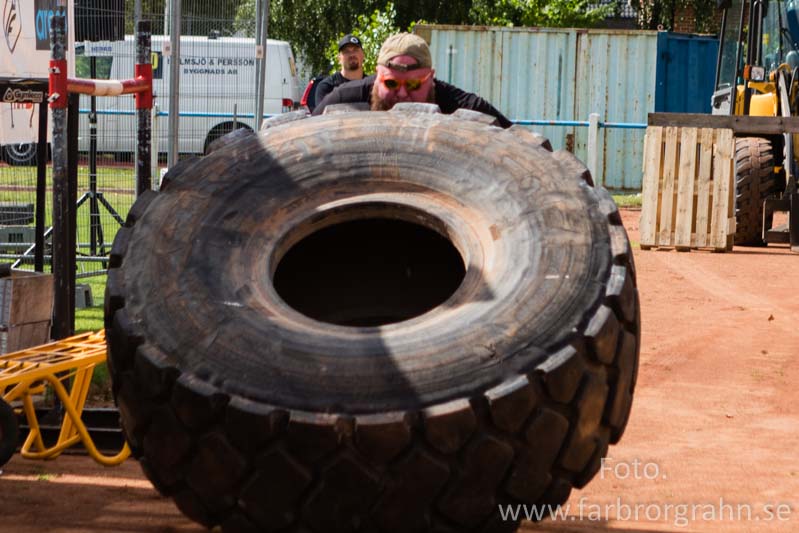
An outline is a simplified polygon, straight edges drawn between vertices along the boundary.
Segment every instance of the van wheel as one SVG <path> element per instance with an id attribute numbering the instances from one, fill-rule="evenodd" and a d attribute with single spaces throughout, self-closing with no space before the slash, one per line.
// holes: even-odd
<path id="1" fill-rule="evenodd" d="M 235 130 L 242 129 L 252 130 L 248 125 L 241 123 L 226 122 L 218 125 L 211 129 L 205 140 L 203 153 L 207 155 L 213 142 L 222 137 Z"/>
<path id="2" fill-rule="evenodd" d="M 15 143 L 13 144 L 5 145 L 3 149 L 5 161 L 14 166 L 27 166 L 34 165 L 37 160 L 37 143 Z"/>
<path id="3" fill-rule="evenodd" d="M 13 455 L 17 447 L 19 436 L 19 431 L 15 413 L 13 409 L 10 405 L 0 398 L 0 467 L 7 463 Z"/>
<path id="4" fill-rule="evenodd" d="M 632 254 L 619 213 L 607 190 L 589 186 L 586 168 L 566 152 L 551 153 L 544 142 L 530 143 L 524 135 L 475 120 L 405 108 L 394 111 L 337 114 L 289 122 L 252 135 L 245 135 L 193 163 L 172 170 L 170 187 L 140 196 L 114 242 L 106 292 L 105 313 L 113 387 L 125 434 L 147 477 L 192 520 L 227 531 L 409 532 L 414 531 L 497 532 L 515 530 L 518 520 L 502 521 L 506 505 L 557 505 L 594 476 L 610 446 L 621 438 L 628 420 L 637 373 L 640 317 Z"/>

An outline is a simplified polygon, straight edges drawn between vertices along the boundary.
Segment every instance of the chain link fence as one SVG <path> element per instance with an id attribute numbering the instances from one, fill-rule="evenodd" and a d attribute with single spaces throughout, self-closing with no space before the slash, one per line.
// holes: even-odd
<path id="1" fill-rule="evenodd" d="M 179 5 L 181 37 L 178 56 L 170 45 L 171 0 L 141 0 L 141 19 L 151 21 L 154 97 L 152 166 L 154 187 L 165 167 L 170 146 L 169 131 L 173 61 L 177 62 L 179 79 L 177 158 L 204 153 L 213 140 L 236 128 L 256 128 L 256 59 L 266 53 L 266 78 L 263 111 L 265 116 L 289 111 L 297 106 L 302 93 L 290 44 L 270 40 L 265 51 L 255 45 L 256 23 L 252 14 L 254 1 L 183 0 Z M 110 247 L 135 198 L 136 114 L 133 95 L 93 98 L 81 94 L 78 139 L 77 258 L 77 278 L 103 273 Z M 135 54 L 133 2 L 120 0 L 76 0 L 76 77 L 125 80 L 133 77 Z M 17 268 L 33 268 L 34 219 L 37 176 L 35 143 L 0 146 L 0 260 L 17 262 Z M 45 228 L 52 226 L 52 191 L 51 168 L 47 172 Z M 33 120 L 32 107 L 21 106 L 13 111 L 15 120 Z M 45 259 L 49 266 L 50 239 L 45 239 Z"/>

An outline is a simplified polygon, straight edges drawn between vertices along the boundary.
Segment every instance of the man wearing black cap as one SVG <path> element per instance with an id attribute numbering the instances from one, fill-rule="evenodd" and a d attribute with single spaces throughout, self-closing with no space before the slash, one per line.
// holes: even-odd
<path id="1" fill-rule="evenodd" d="M 429 46 L 423 38 L 414 34 L 402 33 L 388 37 L 381 47 L 377 61 L 377 70 L 376 74 L 345 85 L 335 90 L 325 98 L 317 98 L 313 114 L 320 115 L 329 104 L 367 102 L 374 111 L 391 109 L 396 103 L 406 102 L 433 103 L 437 104 L 442 113 L 449 114 L 461 108 L 475 110 L 495 117 L 499 126 L 509 128 L 512 124 L 505 116 L 488 102 L 476 94 L 470 93 L 435 78 Z"/>
<path id="2" fill-rule="evenodd" d="M 322 80 L 316 90 L 315 101 L 320 102 L 338 86 L 346 82 L 364 78 L 363 66 L 364 60 L 364 54 L 361 42 L 358 37 L 348 34 L 341 39 L 338 44 L 339 51 L 338 60 L 341 66 L 341 70 Z"/>

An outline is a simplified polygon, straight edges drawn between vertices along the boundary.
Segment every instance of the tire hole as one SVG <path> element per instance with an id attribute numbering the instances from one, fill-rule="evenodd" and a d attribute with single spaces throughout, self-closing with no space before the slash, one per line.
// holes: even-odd
<path id="1" fill-rule="evenodd" d="M 292 246 L 278 263 L 273 279 L 275 289 L 288 305 L 300 313 L 319 321 L 343 326 L 370 327 L 400 322 L 420 315 L 445 302 L 458 288 L 465 276 L 464 261 L 453 243 L 438 232 L 422 225 L 402 220 L 382 218 L 364 218 L 331 225 L 312 233 Z"/>

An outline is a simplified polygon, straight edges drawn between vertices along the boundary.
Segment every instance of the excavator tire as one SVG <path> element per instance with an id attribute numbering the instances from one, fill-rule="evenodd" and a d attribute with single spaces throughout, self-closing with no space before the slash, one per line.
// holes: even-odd
<path id="1" fill-rule="evenodd" d="M 0 468 L 9 461 L 15 452 L 18 443 L 19 435 L 19 430 L 16 416 L 12 407 L 0 398 Z"/>
<path id="2" fill-rule="evenodd" d="M 595 475 L 610 446 L 622 437 L 630 412 L 639 358 L 640 318 L 632 252 L 616 206 L 606 189 L 591 186 L 588 170 L 568 152 L 552 152 L 547 141 L 523 128 L 501 129 L 486 115 L 466 111 L 443 116 L 433 104 L 398 105 L 389 112 L 332 113 L 311 119 L 300 114 L 220 145 L 208 155 L 172 168 L 164 190 L 140 196 L 114 241 L 104 303 L 113 389 L 125 435 L 146 476 L 192 520 L 228 532 L 268 531 L 317 532 L 514 532 L 527 511 L 560 504 Z"/>
<path id="3" fill-rule="evenodd" d="M 735 165 L 736 189 L 736 230 L 733 244 L 749 246 L 765 246 L 762 236 L 763 226 L 763 200 L 774 192 L 777 186 L 774 170 L 774 156 L 771 142 L 767 139 L 756 137 L 736 138 Z"/>

